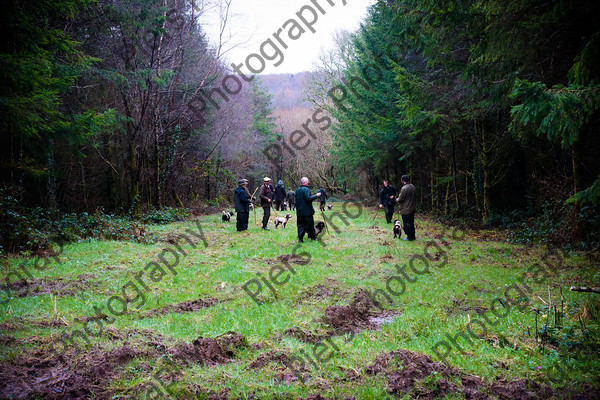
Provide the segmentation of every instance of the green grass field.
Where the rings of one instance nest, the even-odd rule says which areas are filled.
[[[349,206],[346,223],[335,217],[322,241],[297,244],[295,215],[286,228],[263,232],[250,215],[250,231],[236,233],[235,222],[223,223],[220,215],[203,216],[194,221],[145,228],[157,243],[88,240],[64,246],[59,263],[50,258],[46,270],[35,270],[33,258],[13,257],[4,261],[2,280],[10,279],[2,294],[0,392],[4,398],[257,398],[261,399],[332,398],[466,398],[478,394],[484,398],[568,398],[580,392],[585,399],[597,397],[600,372],[599,295],[568,291],[569,285],[598,286],[600,279],[598,257],[589,254],[563,253],[508,243],[502,232],[448,229],[431,219],[417,215],[417,240],[409,243],[394,238],[381,213]],[[15,269],[22,267],[31,277],[16,283]],[[187,231],[192,243],[176,239]],[[405,265],[403,282],[397,278]],[[78,330],[82,335],[64,339]],[[337,203],[332,212],[343,209]]]

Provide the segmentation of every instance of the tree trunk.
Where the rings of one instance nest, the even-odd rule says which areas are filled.
[[[469,173],[465,174],[465,209],[468,209],[469,205],[469,193],[468,189],[469,185],[469,176],[468,174]]]
[[[491,204],[490,183],[489,161],[488,154],[489,150],[486,138],[485,128],[482,127],[482,143],[481,162],[483,170],[484,177],[483,190],[483,206],[482,215],[484,224],[488,220],[490,211]]]
[[[55,167],[54,148],[54,140],[50,139],[48,144],[47,163],[47,185],[48,207],[52,210],[57,210],[56,181]]]
[[[205,188],[205,195],[207,200],[211,200],[211,192],[210,177],[211,161],[208,161],[206,165],[207,171],[206,169]]]
[[[450,182],[448,179],[446,186],[447,186],[446,189],[444,207],[444,214],[448,214],[448,209],[450,190]],[[452,167],[450,167],[449,174],[453,173],[452,172]]]
[[[80,168],[82,185],[82,194],[85,210],[89,210],[88,197],[87,187],[86,183],[85,170],[84,166],[81,160],[79,160],[79,164]]]
[[[436,205],[435,184],[435,172],[434,165],[433,161],[430,165],[430,187],[431,203],[432,211],[436,211]],[[435,151],[435,146],[436,145],[432,144],[430,157],[431,155],[431,161],[436,160]]]
[[[454,134],[451,134],[452,154],[452,162],[453,184],[454,193],[455,197],[455,201],[457,210],[460,209],[460,203],[458,190],[457,177],[458,173],[457,172],[456,151]]]
[[[162,203],[161,199],[162,195],[160,188],[161,177],[160,170],[160,164],[159,141],[159,131],[158,126],[155,130],[154,141],[154,167],[155,171],[154,176],[154,185],[153,204],[158,208],[162,207]]]

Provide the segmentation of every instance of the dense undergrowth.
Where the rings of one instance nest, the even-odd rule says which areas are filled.
[[[18,199],[0,190],[0,254],[27,251],[41,251],[51,249],[53,243],[60,244],[77,241],[88,238],[92,238],[112,240],[133,240],[145,243],[151,242],[156,239],[144,228],[144,224],[163,224],[186,220],[191,215],[187,209],[177,208],[152,209],[145,211],[139,218],[133,218],[125,214],[120,215],[107,213],[100,209],[92,213],[85,212],[77,213],[66,213],[38,207],[32,208],[21,205]]]
[[[189,209],[167,207],[159,209],[147,209],[140,216],[133,218],[130,212],[114,213],[107,213],[100,209],[93,212],[68,213],[50,210],[39,207],[32,208],[20,205],[19,200],[0,189],[0,254],[28,251],[41,251],[51,249],[52,243],[63,244],[89,238],[116,240],[131,240],[148,243],[155,240],[151,233],[146,233],[145,224],[166,224],[189,219],[193,213]],[[449,210],[447,214],[429,214],[443,223],[467,229],[499,229],[507,233],[509,240],[514,244],[551,245],[569,251],[598,251],[600,247],[600,205],[588,205],[578,208],[571,204],[565,204],[555,199],[546,201],[540,206],[503,212],[499,211],[491,214],[484,222],[474,209]],[[208,203],[203,213],[230,208],[221,200]],[[360,202],[358,197],[351,195],[343,196],[345,201]],[[335,203],[339,200],[333,196],[328,200]]]

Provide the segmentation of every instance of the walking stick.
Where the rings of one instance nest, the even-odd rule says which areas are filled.
[[[324,213],[324,212],[322,209],[321,211],[324,221],[325,226],[325,230],[329,235],[328,227]]]
[[[379,212],[380,210],[381,212],[382,208],[378,208],[378,209],[372,221],[372,223],[373,223]]]
[[[256,206],[253,202],[252,204],[253,204],[254,208],[253,206],[254,216],[255,224],[256,226]],[[258,189],[258,187],[257,187],[251,196],[251,197],[250,201],[252,202],[252,198],[253,200],[255,194]]]

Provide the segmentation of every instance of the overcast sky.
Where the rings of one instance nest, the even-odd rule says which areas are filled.
[[[333,47],[332,34],[340,30],[356,30],[366,15],[367,9],[376,0],[332,0],[336,6],[331,6],[327,0],[315,0],[325,12],[324,16],[310,0],[232,0],[228,28],[225,33],[228,64],[235,63],[244,63],[250,53],[260,53],[261,43],[270,38],[277,43],[273,36],[287,20],[294,19],[306,30],[298,40],[291,40],[288,36],[291,24],[279,35],[289,47],[284,49],[279,45],[285,60],[278,66],[274,66],[277,60],[265,60],[266,67],[263,73],[293,73],[312,70],[322,48],[329,49]],[[202,23],[212,44],[217,44],[219,25],[218,11],[213,10],[204,16]],[[318,20],[313,24],[314,34],[301,22],[296,14],[304,6],[310,6],[318,13]],[[309,9],[304,8],[303,15],[309,22],[313,17]]]

